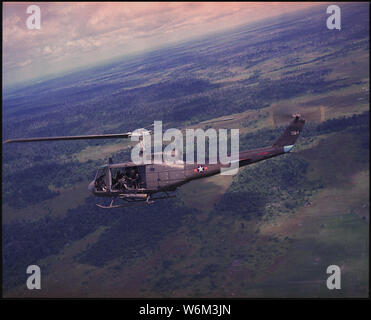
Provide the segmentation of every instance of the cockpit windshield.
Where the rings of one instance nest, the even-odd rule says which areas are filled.
[[[102,168],[98,170],[95,179],[95,187],[97,191],[107,191],[107,187],[106,178],[107,169],[106,168]]]

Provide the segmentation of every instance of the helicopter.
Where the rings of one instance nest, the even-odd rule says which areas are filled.
[[[179,187],[191,181],[212,176],[220,173],[222,169],[228,167],[219,161],[216,163],[197,163],[191,164],[182,162],[169,164],[167,163],[152,163],[139,165],[133,162],[117,163],[113,163],[110,157],[108,163],[98,168],[94,179],[88,184],[88,189],[94,196],[101,197],[111,198],[111,202],[108,206],[99,204],[95,204],[100,208],[107,209],[125,207],[138,204],[150,204],[157,200],[175,197],[171,192],[175,192]],[[245,166],[290,152],[305,124],[305,120],[298,113],[292,115],[293,119],[278,139],[271,146],[243,151],[239,152],[238,161],[239,168]],[[73,140],[86,139],[103,139],[130,138],[134,136],[138,136],[140,141],[147,134],[153,134],[150,130],[139,130],[132,132],[113,134],[88,135],[30,138],[10,139],[3,142],[3,144],[10,143],[18,143],[40,141]],[[124,202],[117,204],[113,204],[117,198]]]

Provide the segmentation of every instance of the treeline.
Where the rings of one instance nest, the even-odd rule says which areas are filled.
[[[178,205],[176,200],[168,200],[166,204],[159,202],[149,206],[137,206],[102,212],[96,205],[96,197],[89,197],[84,204],[74,209],[70,209],[65,217],[52,219],[47,216],[34,222],[20,222],[3,225],[3,269],[4,289],[6,290],[24,281],[24,266],[36,263],[40,259],[47,256],[60,253],[64,246],[89,234],[101,226],[110,226],[110,228],[101,235],[96,243],[90,246],[86,251],[75,257],[79,262],[99,266],[103,266],[112,259],[121,258],[124,264],[129,259],[144,255],[149,250],[155,249],[159,240],[180,226],[182,217],[187,214],[192,214],[192,210]],[[43,270],[47,273],[47,266]]]
[[[3,268],[4,290],[20,283],[24,278],[24,266],[34,264],[41,258],[49,255],[56,254],[67,244],[72,241],[80,239],[89,233],[94,231],[99,225],[106,225],[117,219],[117,212],[106,212],[103,216],[95,205],[95,198],[89,197],[83,206],[73,210],[64,218],[51,218],[47,216],[34,222],[20,222],[3,225]]]
[[[323,187],[322,181],[310,181],[307,176],[308,163],[304,160],[299,158],[293,153],[288,156],[283,156],[256,164],[240,170],[239,174],[223,197],[215,206],[215,213],[221,214],[236,215],[247,220],[258,217],[261,217],[270,211],[266,206],[276,202],[278,204],[274,212],[286,212],[295,208],[303,204],[311,193]]]
[[[321,133],[337,132],[349,127],[365,127],[363,128],[369,127],[369,111],[366,111],[361,114],[354,114],[350,117],[345,117],[345,116],[338,118],[334,119],[330,119],[318,125],[316,129],[317,133]]]
[[[40,165],[36,165],[26,169],[20,170],[14,173],[4,173],[3,180],[4,185],[3,190],[3,202],[13,207],[20,208],[47,200],[59,195],[59,192],[53,191],[48,188],[52,185],[58,188],[71,186],[83,180],[85,180],[90,176],[93,180],[97,166],[95,162],[91,161],[84,164],[76,162],[68,162],[64,164],[49,163]]]
[[[99,240],[92,245],[87,250],[76,257],[80,263],[85,263],[97,266],[102,266],[114,259],[120,258],[123,264],[136,257],[142,256],[146,253],[156,249],[159,240],[163,239],[166,235],[180,227],[182,219],[185,215],[194,214],[194,210],[186,207],[180,206],[176,204],[177,200],[167,199],[166,203],[159,201],[152,205],[134,206],[120,212],[118,220],[105,232],[100,236]],[[111,243],[115,243],[114,247]]]

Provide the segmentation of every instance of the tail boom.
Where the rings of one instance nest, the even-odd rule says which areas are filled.
[[[293,116],[294,118],[289,125],[278,139],[274,142],[272,146],[240,152],[239,159],[239,165],[243,166],[277,156],[291,151],[305,124],[305,120],[300,117],[301,116],[297,114]]]

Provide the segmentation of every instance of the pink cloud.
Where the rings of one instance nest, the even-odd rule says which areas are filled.
[[[70,57],[75,55],[77,59],[83,58],[83,54],[97,52],[98,57],[103,56],[109,57],[110,53],[122,52],[122,54],[138,49],[148,49],[153,44],[163,44],[174,39],[183,39],[199,35],[204,32],[209,32],[255,21],[267,17],[314,5],[314,3],[263,3],[251,2],[243,3],[237,2],[219,3],[207,2],[195,3],[173,2],[136,2],[132,3],[118,2],[111,3],[79,2],[32,3],[39,6],[41,10],[41,30],[27,30],[26,25],[27,14],[26,9],[31,3],[9,3],[5,2],[3,8],[3,51],[5,65],[19,68],[32,67],[43,69],[43,59],[50,59],[54,58],[62,61],[64,56]],[[33,63],[24,63],[29,60]],[[171,34],[173,38],[167,38]]]

